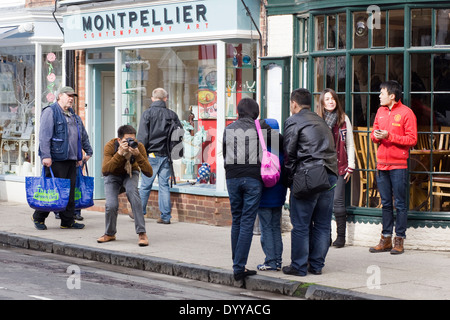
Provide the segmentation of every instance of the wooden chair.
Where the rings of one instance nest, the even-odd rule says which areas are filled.
[[[437,133],[432,135],[430,132],[430,128],[429,126],[427,127],[418,127],[418,137],[416,146],[414,148],[418,150],[430,150],[437,147],[436,145],[436,141],[438,137]],[[438,130],[437,126],[434,130],[434,131],[438,131]]]
[[[450,174],[442,174],[437,175],[432,175],[431,182],[431,186],[430,186],[432,195],[435,199],[434,204],[434,208],[440,210],[442,209],[442,197],[450,197]],[[449,150],[450,142],[450,127],[443,126],[440,130],[438,145],[438,150]],[[450,173],[450,160],[449,155],[444,155],[440,157],[439,165],[434,169],[438,172],[443,172]]]
[[[442,132],[439,134],[438,149],[441,150],[449,150],[450,142],[450,127],[446,126],[442,126],[440,130]]]
[[[372,142],[370,138],[371,127],[369,133],[367,127],[355,127],[354,137],[355,147],[355,151],[357,160],[360,183],[359,208],[366,205],[370,206],[370,200],[375,198],[379,200],[379,194],[376,185],[375,175],[376,171],[370,171],[372,170],[376,170],[376,159],[377,145]],[[379,202],[377,207],[381,207],[381,202]]]

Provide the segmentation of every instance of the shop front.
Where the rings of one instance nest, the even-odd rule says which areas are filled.
[[[409,176],[410,187],[408,195],[410,212],[408,219],[408,241],[404,243],[413,247],[443,249],[448,248],[450,215],[450,155],[448,142],[450,135],[450,87],[450,7],[446,1],[337,1],[332,3],[325,1],[309,1],[269,0],[267,6],[269,55],[280,55],[289,51],[292,60],[292,87],[306,87],[313,92],[315,106],[322,90],[326,88],[334,89],[353,124],[357,167],[347,188],[347,206],[349,214],[349,237],[354,243],[375,244],[378,240],[381,229],[381,205],[375,177],[376,171],[376,146],[370,140],[369,136],[379,104],[380,83],[387,80],[396,80],[404,87],[402,102],[410,107],[416,115],[418,123],[418,144],[410,151]],[[286,39],[286,46],[278,45],[275,49],[270,43],[283,44],[279,39]]]
[[[25,202],[25,176],[40,174],[40,160],[37,153],[37,142],[39,129],[39,120],[42,108],[55,101],[56,94],[61,85],[64,72],[62,63],[63,55],[61,48],[63,40],[62,33],[47,6],[33,9],[22,6],[4,8],[0,22],[0,171],[0,201]]]
[[[63,49],[68,50],[84,50],[86,58],[85,87],[78,87],[86,101],[86,126],[93,145],[94,153],[90,170],[95,177],[95,197],[99,200],[104,198],[101,166],[104,144],[116,136],[117,127],[128,123],[138,129],[142,113],[150,106],[152,90],[161,86],[169,93],[168,107],[177,113],[185,131],[183,138],[184,153],[182,158],[174,161],[174,183],[172,189],[172,216],[180,221],[200,222],[221,225],[231,224],[221,149],[221,139],[225,126],[237,118],[236,107],[240,99],[247,97],[257,99],[259,36],[259,1],[230,1],[208,0],[183,2],[173,1],[136,3],[130,1],[128,6],[121,1],[67,7],[67,12],[63,13],[65,29]],[[156,183],[150,197],[148,212],[158,216],[157,193],[158,187]],[[200,177],[199,172],[205,170],[209,175]],[[124,210],[129,209],[124,197]]]

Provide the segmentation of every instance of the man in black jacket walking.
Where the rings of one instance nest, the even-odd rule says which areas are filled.
[[[310,92],[305,89],[295,89],[291,95],[291,110],[292,116],[285,120],[284,142],[286,175],[288,178],[288,185],[291,189],[290,204],[290,215],[293,228],[291,232],[291,265],[283,267],[282,271],[286,274],[304,276],[309,272],[315,274],[321,274],[327,252],[330,245],[330,237],[334,190],[337,179],[337,159],[333,136],[324,120],[315,113],[310,110],[312,97]],[[317,168],[321,166],[325,168],[329,184],[332,188],[319,192],[315,192],[304,197],[296,198],[293,185],[293,181],[296,175],[312,168]]]
[[[140,123],[137,138],[139,142],[143,143],[147,151],[149,161],[153,170],[152,178],[142,175],[140,193],[143,209],[143,214],[145,215],[148,200],[154,179],[158,176],[158,202],[161,215],[157,222],[165,224],[170,224],[171,214],[171,209],[169,180],[171,176],[170,153],[168,149],[171,128],[176,127],[183,128],[176,113],[165,106],[168,99],[167,92],[161,88],[156,88],[152,94],[152,104],[143,114]]]

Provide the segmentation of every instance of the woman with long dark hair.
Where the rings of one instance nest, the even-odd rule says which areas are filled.
[[[332,131],[336,148],[338,163],[338,177],[337,184],[334,195],[334,208],[333,210],[336,222],[337,232],[337,237],[332,245],[339,248],[345,246],[346,232],[346,219],[347,213],[345,205],[345,185],[349,180],[355,168],[355,154],[352,125],[347,115],[346,115],[334,90],[327,88],[321,92],[316,113],[323,118]]]

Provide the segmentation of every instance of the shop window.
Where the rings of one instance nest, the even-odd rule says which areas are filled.
[[[376,13],[376,21],[371,13],[370,15],[365,11],[353,12],[353,48],[360,48],[391,47],[404,47],[404,9],[400,10],[395,10],[381,11]],[[387,31],[388,36],[386,39],[386,32]]]
[[[307,87],[307,83],[306,79],[307,79],[308,66],[307,59],[299,59],[298,62],[298,66],[299,66],[298,70],[299,78],[299,83],[298,87],[301,88],[305,88]]]
[[[426,8],[420,9],[411,9],[411,46],[431,46],[432,36],[431,38],[432,30],[432,9]]]
[[[327,22],[328,35],[327,38],[327,48],[330,49],[335,49],[336,47],[336,38],[337,22],[335,14],[330,16],[327,16],[328,21]]]
[[[364,11],[362,12],[355,12],[353,15],[353,42],[354,48],[368,48],[369,44],[369,29],[367,25],[368,17],[370,16]]]
[[[316,104],[319,96],[322,90],[326,88],[330,88],[336,91],[340,99],[344,100],[345,85],[346,73],[345,56],[331,56],[329,57],[319,57],[314,59],[314,67],[315,73],[314,90],[313,94],[315,98]],[[343,103],[342,106],[346,106]]]
[[[315,45],[314,49],[317,51],[324,50],[325,44],[325,16],[316,16],[315,19],[315,35],[316,33]]]
[[[308,26],[309,20],[307,19],[301,19],[301,31],[302,29],[301,38],[301,45],[300,52],[307,52],[308,50]]]
[[[296,39],[295,43],[297,47],[297,60],[294,60],[294,67],[298,73],[298,77],[294,81],[294,86],[306,88],[307,86],[308,61],[307,57],[308,51],[308,39],[309,34],[308,30],[309,24],[309,19],[304,17],[299,17],[297,20],[298,39]]]
[[[226,118],[229,120],[237,118],[236,106],[242,98],[249,98],[256,99],[256,67],[255,62],[256,50],[256,46],[249,44],[227,44],[226,63]],[[230,120],[226,122],[229,124]]]
[[[450,9],[446,8],[448,9],[442,9],[436,10],[436,45],[450,45]]]
[[[450,45],[450,9],[440,9],[420,8],[420,9],[411,9],[411,45],[419,47],[430,46],[441,46]],[[433,20],[435,21],[435,25],[433,27]]]
[[[197,172],[202,163],[207,162],[210,166],[211,172],[210,185],[215,183],[216,169],[216,138],[223,133],[216,133],[217,126],[218,108],[225,108],[226,125],[237,119],[236,106],[243,97],[256,98],[256,44],[246,43],[227,43],[226,48],[226,71],[225,88],[217,88],[217,45],[180,46],[157,48],[142,48],[122,51],[121,78],[121,123],[133,125],[137,130],[143,112],[152,104],[151,97],[153,89],[160,87],[165,89],[169,96],[167,107],[176,112],[183,125],[185,132],[183,143],[184,147],[184,155],[182,159],[174,161],[175,178],[179,184],[188,186],[197,180]],[[217,101],[217,90],[225,90],[225,105]]]
[[[338,49],[345,49],[346,47],[346,14],[342,13],[338,14],[338,26],[337,28],[338,32],[337,36],[338,36],[337,42],[338,40]]]
[[[314,36],[312,53],[302,49],[303,31],[306,19],[299,17],[297,22],[298,38],[295,44],[296,52],[296,76],[293,83],[312,88],[314,98],[313,105],[317,104],[320,92],[327,86],[335,90],[351,119],[354,131],[355,147],[357,167],[352,179],[350,205],[368,208],[382,208],[375,178],[377,146],[371,142],[370,134],[379,104],[380,83],[389,80],[396,80],[404,87],[402,102],[409,106],[416,115],[418,127],[418,144],[412,149],[409,166],[410,182],[409,206],[411,211],[450,211],[450,60],[449,55],[450,35],[450,8],[421,8],[415,5],[407,16],[404,9],[379,8],[378,25],[370,25],[371,14],[366,12],[366,7],[359,9],[346,18],[339,13],[319,14],[309,14],[313,21],[309,34]],[[344,36],[352,34],[350,49],[340,45],[350,42]],[[351,58],[351,65],[346,65],[347,58]],[[410,17],[409,21],[405,21],[405,16]],[[411,41],[405,43],[405,38]],[[405,46],[408,51],[405,55]]]
[[[380,84],[388,78],[403,83],[403,54],[391,55],[379,55],[357,55],[353,56],[353,81],[352,98],[353,114],[352,121],[354,132],[356,163],[357,166],[352,184],[352,204],[361,207],[380,207],[380,199],[376,184],[375,174],[376,170],[376,154],[377,146],[373,144],[370,138],[370,134],[379,104]]]
[[[372,33],[373,37],[372,40],[372,47],[377,48],[381,48],[386,46],[386,11],[381,11],[378,17],[377,17],[379,25],[375,25],[372,29]]]
[[[379,103],[380,84],[386,80],[386,67],[387,61],[393,61],[394,59],[384,55],[374,55],[370,56],[366,55],[357,55],[353,57],[353,88],[352,92],[353,118],[353,126],[372,126]],[[402,60],[396,62],[400,63],[400,69],[403,65],[403,60]],[[392,69],[391,74],[398,74],[398,72]],[[402,55],[398,55],[399,60]]]
[[[388,10],[389,18],[389,23],[388,27],[389,33],[389,47],[404,47],[404,10]]]
[[[35,96],[35,59],[34,46],[27,47],[8,47],[0,48],[0,160],[1,174],[17,175],[28,174],[32,172],[32,167],[34,152]]]
[[[437,211],[450,211],[450,179],[448,179],[450,172],[450,154],[448,141],[450,136],[450,60],[446,54],[420,53],[412,53],[411,58],[411,107],[417,117],[418,131],[418,143],[411,152],[411,161],[410,170],[412,185],[411,191],[414,197],[411,203],[411,209],[426,211],[430,210]]]
[[[346,45],[346,15],[342,13],[340,14],[335,14],[323,16],[324,15],[316,16],[315,19],[315,30],[316,34],[315,43],[315,50],[318,51],[328,49],[345,49]]]

